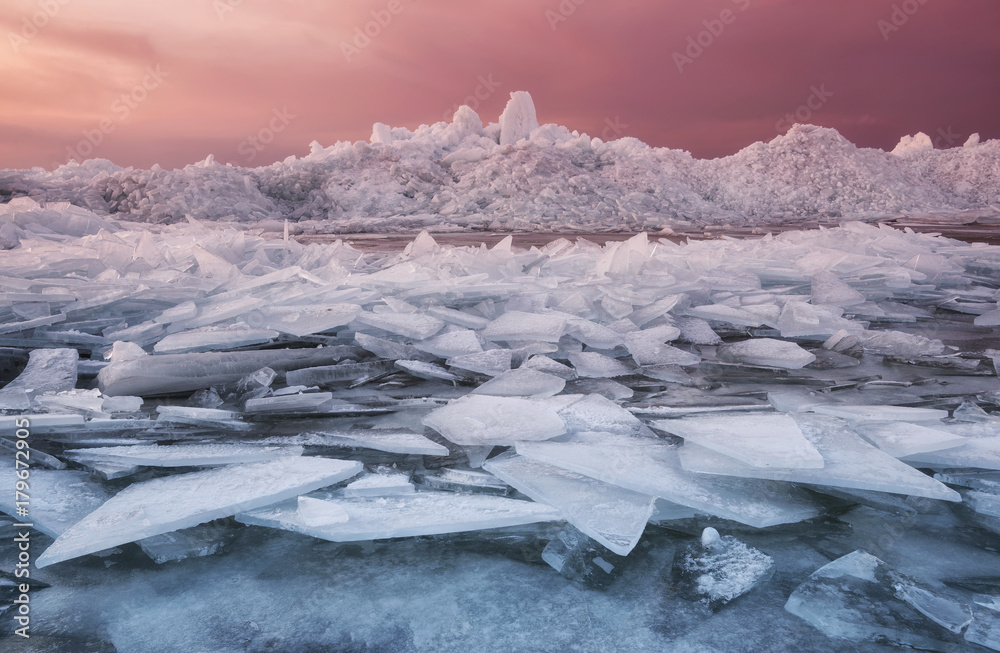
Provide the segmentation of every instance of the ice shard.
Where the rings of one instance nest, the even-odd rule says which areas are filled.
[[[72,449],[65,452],[68,457],[81,462],[92,461],[105,461],[121,464],[160,467],[210,466],[262,462],[288,456],[297,456],[302,454],[301,447],[262,446],[253,444],[219,443],[213,444],[135,445],[131,446]]]
[[[816,356],[793,342],[784,341],[767,338],[755,338],[738,343],[719,345],[717,354],[720,360],[757,365],[790,369],[799,369],[816,360]]]
[[[569,522],[598,542],[619,555],[627,555],[637,544],[653,511],[654,497],[637,493],[550,465],[519,456],[506,454],[486,461],[482,467],[535,501],[558,508]]]
[[[680,457],[684,469],[700,474],[762,479],[878,491],[952,501],[962,500],[957,492],[867,443],[842,421],[831,417],[802,415],[795,418],[803,434],[821,454],[825,463],[822,468],[808,469],[756,467],[696,445],[688,444],[681,448]]]
[[[755,467],[798,468],[818,469],[824,466],[824,458],[802,433],[795,421],[788,415],[744,414],[697,417],[686,417],[682,419],[656,421],[653,426],[663,431],[682,437],[687,442],[696,444]]]
[[[35,349],[30,352],[28,364],[18,377],[0,389],[0,408],[25,409],[29,407],[29,400],[36,395],[48,392],[59,392],[71,390],[76,386],[79,355],[76,349]]]
[[[488,529],[562,519],[558,510],[542,504],[488,495],[425,491],[404,495],[368,497],[316,499],[330,505],[331,509],[346,512],[348,519],[340,522],[318,525],[306,523],[301,517],[294,503],[285,503],[265,508],[241,512],[235,517],[242,523],[294,531],[322,539],[340,542],[418,536]]]
[[[518,454],[642,494],[660,497],[677,504],[760,528],[777,524],[799,522],[819,515],[818,508],[800,492],[786,484],[746,479],[696,474],[682,470],[676,449],[660,444],[631,444],[620,438],[610,440],[605,444],[522,442],[515,447]]]
[[[852,428],[863,437],[886,453],[897,458],[902,458],[906,456],[952,449],[967,443],[967,438],[924,426],[905,422],[861,422],[852,424]]]
[[[563,390],[566,384],[565,380],[557,376],[526,368],[518,368],[501,374],[474,389],[471,394],[478,394],[498,396],[546,397],[555,395]]]
[[[362,463],[323,458],[284,457],[270,462],[230,466],[185,474],[157,478],[129,486],[65,531],[35,561],[39,568],[126,543],[264,506],[327,486],[350,477],[361,471]]]
[[[566,425],[555,409],[541,401],[514,397],[497,397],[486,395],[468,395],[430,413],[423,420],[423,424],[434,429],[450,441],[460,445],[509,445],[519,441],[550,439],[566,432]]]

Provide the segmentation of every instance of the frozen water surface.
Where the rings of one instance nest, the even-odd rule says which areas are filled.
[[[18,418],[29,418],[30,471],[33,577],[52,585],[31,598],[39,636],[55,650],[211,651],[601,651],[886,650],[887,641],[970,651],[997,645],[996,573],[997,492],[988,471],[1000,469],[997,319],[1000,249],[904,229],[943,220],[984,231],[997,221],[997,141],[946,150],[884,152],[856,148],[831,130],[804,126],[733,156],[707,162],[626,139],[604,142],[551,125],[539,126],[529,97],[517,95],[499,123],[486,125],[467,107],[450,122],[410,130],[377,126],[371,143],[314,146],[309,155],[254,170],[205,162],[174,171],[121,169],[105,161],[0,175],[0,444],[13,462]],[[862,549],[900,572],[851,575],[820,583],[813,573]],[[4,467],[0,510],[14,514],[15,468]],[[14,570],[19,550],[8,536],[0,539],[0,571]],[[454,231],[466,227],[504,231],[563,231],[550,237]],[[664,228],[686,235],[726,233],[761,237],[682,241]],[[696,575],[676,584],[674,564],[689,559]],[[425,227],[453,233],[419,235],[397,250],[392,243]],[[625,236],[587,237],[587,231],[630,230]],[[779,221],[803,226],[763,234]],[[861,170],[866,184],[843,183]],[[696,543],[709,528],[724,535]],[[367,236],[325,236],[364,229]]]

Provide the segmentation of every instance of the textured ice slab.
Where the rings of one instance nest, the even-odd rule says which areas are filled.
[[[360,313],[354,321],[406,337],[421,340],[430,338],[444,327],[444,322],[438,318],[428,315],[417,313]]]
[[[432,338],[412,344],[416,349],[443,358],[449,358],[462,355],[482,352],[483,348],[475,331],[467,329],[461,329],[440,334]]]
[[[200,444],[142,445],[115,447],[104,447],[67,450],[65,454],[76,461],[107,461],[122,464],[158,467],[210,466],[233,464],[262,462],[288,456],[299,456],[303,452],[301,447],[262,446],[253,444],[234,444]]]
[[[158,564],[192,558],[209,556],[218,552],[235,537],[235,529],[225,527],[216,523],[209,523],[145,538],[136,542],[151,559]]]
[[[35,562],[39,568],[136,540],[176,530],[277,502],[333,484],[357,474],[363,466],[357,462],[319,458],[285,457],[271,462],[236,465],[191,473],[157,478],[130,486],[61,534],[56,540]]]
[[[961,501],[958,493],[867,443],[841,420],[822,416],[801,415],[795,418],[804,435],[824,457],[825,465],[820,469],[785,469],[754,467],[697,445],[686,445],[681,449],[680,456],[684,469],[701,474],[714,474],[886,492],[953,501]]]
[[[536,370],[524,368],[518,368],[503,373],[474,389],[471,394],[478,394],[498,396],[549,397],[557,394],[563,390],[566,384],[565,380],[557,376]]]
[[[620,576],[626,559],[614,553],[572,525],[567,525],[550,540],[541,553],[541,559],[563,576],[569,579],[591,587],[604,588]]]
[[[479,353],[467,354],[450,358],[445,362],[449,366],[491,376],[496,376],[511,369],[512,359],[512,352],[508,349],[496,349]]]
[[[232,349],[243,346],[267,343],[280,335],[277,331],[267,329],[251,328],[241,322],[240,324],[226,327],[209,327],[181,332],[167,335],[155,344],[153,348],[155,352],[163,354],[197,352],[224,349]]]
[[[785,605],[787,611],[807,621],[830,637],[855,641],[872,641],[932,650],[953,650],[961,640],[957,634],[973,619],[968,606],[897,572],[879,559],[863,551],[856,551],[819,568],[791,594]]]
[[[146,396],[186,392],[236,382],[245,376],[266,366],[278,372],[335,364],[343,355],[335,348],[317,349],[293,349],[153,355],[111,364],[98,373],[98,386],[105,395],[123,395]]]
[[[720,360],[788,369],[800,369],[817,359],[815,355],[803,349],[795,343],[767,338],[754,338],[749,340],[731,344],[722,345],[718,347],[717,354]]]
[[[263,397],[248,399],[245,403],[245,410],[249,413],[281,413],[302,411],[306,412],[315,410],[333,398],[333,394],[329,392],[313,392],[309,393],[288,394],[277,396]]]
[[[484,468],[519,491],[536,501],[558,508],[569,522],[595,540],[619,555],[627,555],[637,544],[652,513],[655,497],[637,493],[525,457],[507,454],[485,461]]]
[[[298,436],[269,438],[268,444],[285,442],[310,446],[327,446],[370,449],[392,453],[437,456],[447,456],[450,452],[446,446],[436,443],[420,434],[408,431],[373,429],[360,429],[331,432],[308,433]]]
[[[745,479],[695,474],[682,470],[676,449],[658,444],[629,444],[625,439],[614,439],[602,444],[532,442],[518,443],[516,450],[518,454],[640,493],[660,497],[677,504],[760,528],[777,524],[798,522],[819,515],[817,507],[800,492],[785,484]]]
[[[513,397],[497,397],[486,395],[468,395],[432,412],[423,418],[423,424],[434,429],[451,442],[461,445],[509,445],[519,441],[550,439],[566,432],[566,425],[555,409],[542,401]]]
[[[337,504],[306,496],[299,496],[296,503],[297,516],[303,523],[313,527],[320,527],[343,523],[349,520],[349,516],[345,510]]]
[[[447,492],[420,492],[408,495],[328,499],[322,501],[347,513],[348,520],[324,525],[310,525],[301,518],[293,502],[240,513],[235,518],[242,523],[294,531],[322,539],[342,542],[449,533],[505,527],[540,522],[561,520],[561,515],[557,509],[542,504],[482,494],[459,494]]]
[[[324,332],[348,324],[355,319],[361,311],[361,307],[355,304],[324,304],[316,306],[292,306],[270,307],[260,309],[260,318],[263,325],[269,328],[298,337]],[[256,316],[256,312],[250,315]]]
[[[569,355],[569,359],[575,369],[578,376],[586,378],[613,378],[632,374],[633,370],[620,361],[596,352],[577,352]]]
[[[410,494],[414,492],[414,486],[410,481],[408,473],[389,472],[387,473],[376,473],[366,475],[347,485],[344,490],[344,497],[380,496],[402,494]]]
[[[812,276],[811,291],[813,304],[825,304],[843,307],[854,306],[866,302],[866,297],[851,287],[834,274],[826,271],[816,273]]]
[[[748,546],[731,536],[721,536],[715,528],[705,528],[699,542],[688,546],[676,556],[672,571],[673,586],[687,599],[705,601],[714,611],[768,581],[774,575],[775,567],[773,559],[762,551]]]
[[[977,610],[974,618],[965,633],[965,640],[986,647],[995,651],[1000,651],[1000,610],[987,608]],[[995,601],[993,606],[999,606]]]
[[[567,323],[565,318],[559,315],[527,313],[520,311],[508,311],[488,324],[481,332],[482,336],[490,340],[505,341],[530,341],[557,342],[566,331]]]
[[[641,365],[670,365],[689,366],[698,364],[701,360],[700,356],[666,344],[658,338],[649,336],[643,332],[626,334],[624,339],[626,347],[636,364]]]
[[[945,450],[915,454],[903,458],[906,462],[920,466],[929,466],[937,468],[979,468],[993,470],[1000,470],[1000,437],[967,438],[961,446]]]
[[[948,410],[882,405],[817,405],[809,409],[814,412],[850,420],[887,421],[922,422],[948,418]]]
[[[21,409],[28,409],[30,397],[46,392],[59,392],[71,390],[76,386],[79,355],[76,349],[35,349],[30,352],[27,366],[18,376],[0,390],[0,408]]]
[[[53,470],[34,467],[30,470],[29,488],[30,504],[30,517],[26,519],[43,533],[55,538],[104,503],[110,497],[103,486],[92,480],[86,472],[73,470]],[[0,486],[10,488],[9,492],[0,493],[0,510],[10,515],[17,515],[14,488],[18,479],[11,455],[4,456],[5,460],[0,467]]]
[[[661,430],[684,438],[686,442],[691,442],[755,467],[800,468],[818,469],[824,466],[824,458],[803,435],[794,419],[786,415],[745,414],[702,417],[690,417],[673,420],[659,420],[652,425]]]
[[[911,455],[940,451],[957,447],[966,443],[967,439],[950,433],[919,425],[902,422],[862,422],[851,425],[853,429],[884,452],[897,458],[901,458]]]
[[[380,360],[371,362],[353,363],[345,363],[333,365],[326,365],[293,370],[286,374],[286,382],[290,385],[319,386],[373,377],[388,373],[394,369],[392,360]]]
[[[211,427],[242,431],[250,430],[252,426],[240,420],[240,414],[236,412],[218,409],[181,406],[170,406],[162,405],[157,407],[158,422],[170,422],[205,427]]]
[[[764,324],[765,320],[762,316],[745,309],[716,304],[712,304],[688,308],[685,314],[690,317],[711,321],[723,322],[740,326],[758,327]]]

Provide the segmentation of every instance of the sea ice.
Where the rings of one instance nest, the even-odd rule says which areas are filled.
[[[688,441],[755,467],[794,468],[818,469],[824,467],[824,458],[803,435],[794,419],[786,415],[744,414],[703,417],[689,417],[673,420],[661,420],[653,423],[654,427],[681,437]]]
[[[889,455],[899,458],[917,454],[940,451],[957,447],[966,443],[966,438],[916,424],[904,422],[857,422],[851,425],[855,431]]]
[[[489,323],[481,332],[482,336],[488,340],[501,341],[529,341],[558,342],[566,331],[567,325],[566,319],[558,314],[532,313],[511,310]]]
[[[720,360],[789,369],[800,369],[817,359],[815,355],[805,350],[795,343],[767,338],[755,338],[736,343],[718,346],[717,354]]]
[[[558,508],[569,522],[595,540],[617,554],[625,556],[636,546],[653,511],[654,497],[637,493],[550,465],[519,456],[505,454],[486,461],[484,468],[535,501]]]
[[[696,445],[685,444],[680,450],[680,458],[684,469],[701,474],[712,474],[878,491],[952,501],[961,501],[958,493],[867,443],[841,420],[822,416],[798,415],[795,419],[806,439],[810,441],[824,458],[825,466],[819,469],[807,469],[756,467]]]
[[[558,510],[542,504],[482,494],[464,494],[425,491],[404,495],[345,498],[315,499],[330,505],[330,510],[347,512],[348,520],[332,523],[314,525],[302,520],[295,503],[285,503],[265,508],[241,512],[235,517],[242,523],[294,531],[322,539],[341,542],[417,536],[478,530],[557,520],[561,518]]]
[[[722,536],[713,528],[709,527],[704,529],[700,542],[688,546],[676,555],[672,571],[672,585],[684,596],[690,600],[704,600],[714,611],[768,581],[774,575],[775,563],[771,557],[759,550],[748,546],[731,536]]]
[[[468,395],[430,413],[423,420],[423,424],[434,429],[450,441],[460,445],[510,445],[520,441],[551,439],[566,432],[566,425],[555,409],[541,401],[514,397],[498,397],[486,395]]]
[[[814,406],[809,410],[813,412],[849,420],[882,421],[920,422],[927,422],[948,417],[948,410],[881,405],[866,405],[824,404]]]
[[[651,495],[704,512],[761,528],[777,524],[798,522],[818,515],[818,508],[802,494],[787,484],[689,473],[681,468],[677,450],[661,444],[629,444],[626,440],[616,439],[604,444],[531,442],[520,442],[515,446],[518,454],[642,494]]]
[[[321,458],[284,457],[273,461],[230,466],[184,474],[157,478],[129,486],[59,535],[55,542],[35,560],[39,568],[136,540],[176,530],[284,500],[340,481],[359,473],[362,463]]]
[[[564,389],[566,382],[560,377],[527,368],[518,368],[503,373],[475,388],[470,394],[478,394],[498,396],[546,397],[556,395]]]
[[[407,473],[389,471],[370,474],[365,475],[347,485],[344,489],[344,497],[381,496],[403,494],[410,494],[414,492],[414,486],[410,481]]]
[[[102,447],[66,450],[65,454],[76,461],[104,461],[127,465],[162,467],[210,466],[233,464],[262,462],[288,456],[299,456],[303,452],[301,447],[262,446],[254,444],[223,443],[213,444],[139,445],[115,447]]]

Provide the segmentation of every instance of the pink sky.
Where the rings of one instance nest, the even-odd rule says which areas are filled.
[[[4,0],[0,8],[0,168],[61,164],[74,152],[110,159],[121,165],[177,167],[214,155],[219,161],[257,165],[308,152],[308,142],[368,139],[373,121],[412,128],[440,120],[479,89],[478,111],[485,122],[495,121],[512,90],[527,90],[534,96],[540,122],[554,122],[597,136],[632,135],[654,145],[686,149],[701,157],[721,156],[777,134],[782,117],[799,109],[809,122],[835,128],[858,145],[891,148],[901,135],[925,131],[942,147],[960,144],[974,130],[986,138],[1000,138],[1000,4],[993,0],[793,0],[365,0]],[[373,11],[386,23],[366,45],[345,54],[345,47],[373,19]],[[678,68],[674,52],[684,53],[700,32],[703,48]],[[246,139],[263,131],[274,140],[255,149]],[[718,33],[709,35],[704,20]]]

